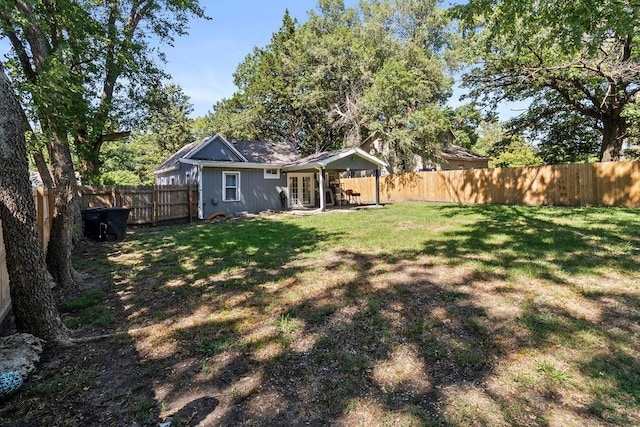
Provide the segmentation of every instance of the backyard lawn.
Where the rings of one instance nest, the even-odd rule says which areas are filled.
[[[126,242],[86,243],[77,248],[76,268],[91,275],[85,293],[62,304],[63,321],[80,336],[125,331],[115,336],[47,354],[40,369],[19,394],[0,406],[0,425],[155,425],[171,417],[171,425],[470,425],[640,425],[640,210],[627,209],[449,205],[401,203],[375,209],[304,216],[273,214],[223,222],[130,229]]]

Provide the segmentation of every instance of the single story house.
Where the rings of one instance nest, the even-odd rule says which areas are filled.
[[[198,215],[201,220],[217,212],[231,214],[243,212],[255,213],[267,210],[276,210],[292,208],[317,208],[321,210],[338,203],[335,193],[340,193],[339,174],[346,171],[372,171],[377,176],[386,163],[356,147],[314,154],[303,159],[291,144],[280,142],[248,141],[227,141],[219,134],[185,145],[161,164],[154,172],[157,185],[198,184]]]
[[[418,154],[413,154],[410,164],[411,171],[448,170],[470,169],[477,168],[487,168],[489,159],[463,147],[454,144],[455,135],[451,129],[440,137],[444,146],[442,151],[438,153],[438,160],[434,162],[424,159]],[[374,156],[378,156],[388,160],[390,167],[383,169],[381,173],[384,175],[396,172],[395,164],[396,160],[390,150],[389,146],[378,132],[375,132],[361,143],[360,148],[364,151]]]

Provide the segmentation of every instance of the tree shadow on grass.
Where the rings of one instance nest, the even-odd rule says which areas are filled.
[[[461,218],[468,216],[471,220],[460,229],[443,233],[436,239],[424,242],[423,253],[444,255],[452,265],[475,260],[480,270],[494,272],[504,268],[534,278],[543,278],[562,283],[564,275],[592,274],[602,268],[627,273],[636,272],[640,255],[640,240],[634,238],[638,231],[637,210],[618,208],[621,215],[613,217],[606,212],[613,208],[561,209],[550,207],[539,207],[471,205],[467,206],[445,206],[441,208],[444,216]],[[615,247],[625,247],[625,251],[611,250]],[[580,227],[572,225],[576,220],[581,223]],[[481,254],[488,254],[484,259]]]
[[[345,249],[326,266],[333,271],[354,271],[349,280],[340,283],[341,293],[333,288],[286,308],[287,321],[299,325],[272,338],[288,341],[281,351],[266,360],[255,358],[253,348],[245,348],[240,356],[259,373],[260,387],[248,390],[218,415],[220,424],[250,422],[262,425],[300,423],[393,424],[438,425],[479,423],[489,425],[547,425],[554,411],[563,411],[572,422],[628,424],[638,417],[637,387],[622,378],[629,372],[634,379],[637,369],[633,356],[619,356],[615,347],[627,347],[630,354],[638,356],[637,334],[638,296],[634,291],[602,295],[574,286],[567,287],[566,275],[598,275],[598,267],[603,265],[635,278],[637,248],[629,247],[627,261],[599,247],[636,234],[637,226],[623,222],[602,226],[587,214],[589,232],[577,227],[563,227],[510,208],[483,208],[472,213],[484,218],[458,232],[445,234],[441,240],[424,242],[422,250],[373,254]],[[526,287],[502,286],[505,276],[496,267],[526,271],[528,264],[540,259],[546,261],[527,274],[574,293],[571,298],[584,297],[592,306],[593,314],[547,299]],[[592,371],[606,361],[612,362],[605,375],[616,380],[613,385],[591,384],[591,375],[579,371]],[[469,261],[476,262],[483,251],[489,251],[495,259],[481,261],[481,270],[459,268]],[[428,262],[430,253],[460,258],[449,262],[447,268]],[[486,304],[486,298],[505,298],[514,307],[492,307]],[[591,402],[584,405],[570,399],[573,392],[590,394]],[[268,401],[276,409],[275,414],[259,410]],[[618,399],[604,401],[599,387]],[[593,353],[590,349],[596,344],[610,349]],[[509,317],[500,311],[515,310]],[[583,262],[593,256],[592,264]]]
[[[135,241],[114,246],[107,265],[112,269],[122,308],[142,362],[145,379],[154,390],[153,413],[169,416],[188,413],[204,425],[389,424],[418,425],[546,425],[554,409],[577,423],[633,423],[638,413],[634,384],[624,379],[636,376],[638,297],[633,285],[610,292],[593,284],[569,282],[573,276],[600,277],[600,266],[608,265],[633,282],[637,269],[637,226],[622,217],[617,224],[598,224],[598,210],[585,211],[586,227],[558,226],[560,215],[582,215],[549,209],[535,215],[515,207],[445,207],[440,212],[464,223],[411,249],[398,251],[336,245],[343,237],[287,221],[259,219],[184,227],[137,230],[129,237]],[[563,303],[563,297],[574,298],[592,312]],[[528,279],[539,281],[546,289],[519,285]],[[198,409],[188,404],[207,400],[216,404]],[[585,403],[579,404],[569,396],[574,392],[582,393]],[[559,287],[561,298],[547,297]],[[626,248],[619,239],[631,241]]]

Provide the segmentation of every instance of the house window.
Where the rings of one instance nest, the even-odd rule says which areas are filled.
[[[264,179],[279,179],[280,177],[280,170],[275,168],[271,168],[273,169],[264,169]]]
[[[170,180],[170,185],[174,185],[175,183],[175,177],[171,177]]]
[[[223,189],[222,187],[223,195],[223,201],[227,202],[236,201],[240,201],[240,172],[223,172],[222,175]]]

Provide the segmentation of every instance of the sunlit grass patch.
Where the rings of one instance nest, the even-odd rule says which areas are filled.
[[[299,424],[308,421],[319,424],[422,425],[560,425],[635,424],[639,416],[638,375],[640,299],[636,211],[621,209],[582,209],[545,207],[432,205],[409,203],[347,214],[258,216],[241,220],[135,231],[108,256],[132,328],[145,331],[131,334],[144,357],[184,367],[179,379],[220,400],[220,423]],[[161,396],[183,402],[186,391],[176,390]],[[248,378],[257,379],[250,389],[243,386]],[[278,409],[278,414],[265,410],[266,403]],[[165,383],[174,378],[153,373]]]

